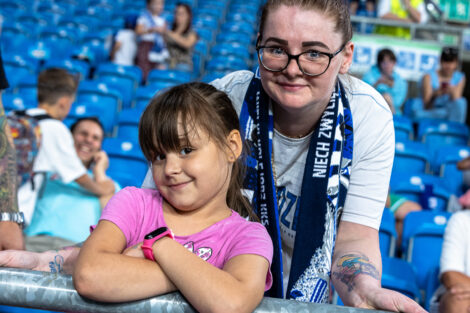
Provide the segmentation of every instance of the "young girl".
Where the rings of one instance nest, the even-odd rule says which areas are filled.
[[[272,279],[269,269],[273,251],[272,242],[265,228],[261,224],[248,221],[244,217],[253,217],[250,207],[241,193],[241,159],[242,145],[237,114],[227,95],[204,83],[190,83],[174,87],[151,102],[142,115],[139,127],[139,139],[142,150],[151,165],[154,181],[158,190],[128,187],[116,194],[105,207],[99,223],[81,249],[73,275],[74,284],[80,294],[94,300],[112,302],[131,301],[179,290],[190,303],[200,312],[251,312],[259,304],[265,291],[270,288]]]

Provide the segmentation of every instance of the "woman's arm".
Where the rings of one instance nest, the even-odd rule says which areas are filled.
[[[189,49],[193,47],[196,43],[198,39],[197,35],[193,32],[190,32],[188,36],[186,37],[183,36],[171,30],[168,30],[163,34],[167,37],[171,39],[178,45],[188,50]]]
[[[0,147],[1,145],[0,154],[0,213],[6,212],[9,213],[18,213],[17,194],[17,169],[15,149],[1,99],[1,90],[0,92]],[[8,221],[0,222],[0,251],[6,249],[24,249],[24,243],[22,231],[17,223]],[[2,66],[2,60],[0,54],[0,66]],[[3,74],[3,66],[1,69]]]
[[[460,98],[463,96],[463,92],[465,85],[465,80],[466,82],[465,76],[464,76],[459,83],[455,86],[454,87],[450,86],[448,87],[450,88],[449,93],[452,100],[455,100]]]
[[[75,182],[79,184],[82,187],[94,194],[98,196],[106,196],[110,194],[114,193],[115,189],[114,182],[108,178],[102,181],[97,181],[92,179],[89,175],[85,173],[81,176],[79,178],[75,179]]]
[[[132,257],[121,254],[126,246],[126,240],[124,234],[114,223],[105,220],[101,221],[84,244],[80,252],[73,274],[73,280],[75,287],[80,294],[93,300],[109,302],[124,302],[147,298],[177,290],[173,284],[163,272],[157,263],[141,258]],[[186,266],[185,271],[190,267]]]
[[[154,243],[153,250],[156,261],[180,291],[199,312],[252,312],[262,299],[267,275],[269,268],[269,262],[262,256],[250,254],[243,254],[232,258],[225,265],[223,270],[217,268],[200,258],[175,241],[166,237]]]
[[[406,296],[397,292],[382,288],[381,285],[381,257],[379,247],[378,231],[376,229],[351,222],[341,221],[338,232],[333,258],[331,276],[333,284],[343,302],[347,305],[363,308],[387,310],[394,312],[424,313],[425,311],[415,302]]]

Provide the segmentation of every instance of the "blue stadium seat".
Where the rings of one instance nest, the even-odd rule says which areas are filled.
[[[395,144],[395,157],[392,172],[422,173],[426,173],[429,169],[430,163],[430,158],[426,144],[416,142],[408,141],[397,141]]]
[[[44,69],[56,67],[54,68],[60,68],[65,69],[72,74],[79,75],[80,80],[88,79],[90,71],[90,66],[88,62],[82,60],[74,59],[49,59],[43,67]]]
[[[113,90],[119,94],[121,99],[123,108],[130,108],[132,100],[134,96],[135,90],[137,86],[129,77],[117,76],[108,75],[104,75],[96,79],[96,82],[98,82],[106,84],[108,88]]]
[[[211,28],[202,25],[200,26],[195,26],[194,29],[197,34],[198,34],[199,38],[203,40],[208,43],[208,45],[212,44],[213,41],[215,36],[214,34],[214,30]]]
[[[425,174],[411,174],[402,173],[396,174],[394,173],[390,182],[391,190],[395,193],[404,196],[409,200],[420,203],[424,210],[430,210],[438,212],[446,210],[448,201],[451,195],[450,191],[448,190],[445,182],[441,177]]]
[[[55,313],[51,311],[49,311],[34,309],[18,307],[14,307],[10,306],[0,305],[0,313]]]
[[[154,86],[140,86],[136,91],[135,96],[133,100],[133,107],[140,110],[141,111],[143,111],[148,104],[149,102],[152,98],[158,91]]]
[[[393,213],[386,207],[383,212],[382,218],[379,230],[379,237],[380,249],[382,257],[388,256],[391,257],[395,256],[396,240],[397,236],[395,228],[395,218]]]
[[[110,161],[110,165],[107,171],[107,174],[118,182],[123,188],[127,186],[136,186],[140,187],[148,169],[148,163],[140,149],[138,143],[133,141],[120,139],[121,138],[105,138],[103,145],[103,149],[108,155]]]
[[[249,48],[245,45],[240,44],[235,42],[224,42],[222,43],[218,43],[213,46],[210,51],[211,54],[213,58],[220,56],[232,56],[236,58],[239,58],[246,61],[250,59],[250,53]]]
[[[420,302],[421,298],[420,290],[419,290],[416,279],[416,273],[411,264],[406,261],[402,259],[390,257],[382,257],[382,278],[381,283],[383,288],[391,289],[399,292],[405,295],[418,302]]]
[[[76,120],[83,117],[98,117],[103,125],[104,130],[107,135],[113,135],[116,123],[117,118],[117,114],[112,109],[108,108],[113,105],[109,98],[101,98],[101,96],[98,96],[98,102],[93,102],[85,100],[82,98],[78,98],[78,100],[73,103],[69,113],[67,117],[72,120]]]
[[[209,71],[211,72],[206,72],[206,73],[202,78],[201,80],[204,82],[208,83],[214,80],[222,77],[226,75],[228,73],[224,71]]]
[[[219,32],[216,37],[216,42],[219,43],[230,42],[234,42],[244,46],[244,47],[248,47],[253,44],[253,43],[250,37],[242,33],[226,32]]]
[[[120,112],[118,120],[118,132],[117,137],[123,139],[132,140],[130,141],[138,142],[138,128],[139,122],[142,112],[142,111],[136,108],[131,109],[125,109]]]
[[[30,98],[20,94],[17,94],[9,92],[2,92],[1,96],[3,104],[5,111],[20,110],[37,107],[37,97],[34,97]]]
[[[96,64],[99,64],[108,60],[109,56],[109,49],[106,44],[107,40],[112,34],[105,31],[99,31],[95,32],[89,32],[85,34],[82,39],[81,44],[88,46],[91,51],[93,52],[95,59]]]
[[[35,75],[31,75],[29,76],[23,77],[21,81],[17,84],[14,90],[15,93],[20,94],[24,97],[31,98],[37,98],[37,76]]]
[[[11,89],[13,89],[17,88],[20,83],[29,77],[35,76],[35,73],[30,70],[27,66],[23,66],[18,64],[6,63],[4,66],[5,73],[8,79],[9,84]]]
[[[102,63],[97,67],[95,74],[96,77],[109,76],[114,76],[125,77],[132,80],[136,88],[142,81],[142,73],[141,69],[137,66],[128,66],[120,65],[112,63]]]
[[[236,32],[245,34],[251,38],[256,34],[255,26],[247,22],[239,21],[226,21],[221,27],[221,31],[226,32]]]
[[[175,70],[165,70],[155,69],[150,71],[147,80],[147,85],[153,85],[159,83],[164,83],[166,82],[176,84],[180,84],[188,82],[191,80],[191,73],[187,71]]]
[[[432,119],[421,119],[418,123],[418,127],[417,134],[418,140],[424,143],[428,143],[435,147],[435,146],[446,145],[465,145],[468,143],[469,135],[469,131],[468,127],[464,124],[456,122]]]
[[[434,274],[435,268],[439,266],[441,252],[442,250],[443,236],[445,231],[446,223],[435,223],[431,224],[426,224],[416,227],[410,237],[407,255],[407,260],[412,264],[415,269],[418,287],[421,289],[425,299],[431,296],[426,294],[426,290],[428,287],[430,276]]]
[[[447,187],[449,191],[459,196],[464,192],[463,179],[463,172],[457,169],[457,163],[461,160],[466,158],[470,156],[470,148],[467,146],[446,146],[436,150],[434,160],[434,172],[443,178]]]
[[[210,59],[206,65],[206,71],[211,72],[209,71],[224,72],[229,73],[238,70],[244,70],[249,69],[248,64],[243,60],[237,57],[229,56],[219,56]]]
[[[452,213],[446,212],[420,211],[417,211],[408,213],[403,223],[402,244],[402,250],[407,258],[410,258],[409,253],[409,243],[410,239],[419,228],[426,226],[426,229],[439,228],[445,227]]]
[[[117,117],[117,113],[121,110],[122,104],[121,99],[121,95],[114,90],[108,87],[105,83],[93,81],[82,81],[79,85],[77,95],[77,102],[87,104],[87,106],[100,107],[104,110],[106,110],[107,127],[105,129],[107,133],[113,133],[113,127],[116,123]],[[100,116],[100,118],[104,118],[104,116]]]
[[[395,140],[397,141],[412,140],[414,139],[414,135],[413,124],[411,119],[405,116],[399,115],[394,115],[393,117],[395,133]]]

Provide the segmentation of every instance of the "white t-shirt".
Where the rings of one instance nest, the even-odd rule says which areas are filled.
[[[119,30],[116,36],[115,41],[121,43],[120,49],[116,51],[114,57],[113,62],[120,65],[134,65],[134,60],[136,56],[137,50],[137,42],[136,35],[134,31],[130,29],[123,29]]]
[[[377,17],[381,17],[391,11],[391,0],[379,0],[377,4]],[[420,23],[426,23],[428,20],[428,15],[425,6],[425,1],[423,1],[416,9],[418,10],[421,16],[421,18]]]
[[[39,173],[34,176],[34,190],[30,181],[22,185],[18,190],[18,200],[19,210],[23,212],[25,216],[25,221],[27,225],[30,223],[34,210],[37,198],[38,192],[42,185],[44,178],[43,172],[49,172],[57,174],[60,180],[66,183],[71,182],[88,172],[77,155],[74,145],[73,138],[69,129],[60,120],[52,119],[39,120],[39,123],[42,135],[40,148],[34,162],[33,169],[34,173]],[[35,108],[27,110],[27,114],[32,116],[46,114],[43,109]]]
[[[387,195],[394,154],[394,138],[393,117],[387,104],[381,95],[372,87],[359,79],[349,76],[343,76],[341,80],[346,91],[352,114],[354,134],[354,142],[350,181],[341,220],[352,222],[379,229],[383,210]],[[277,179],[277,188],[285,186],[285,191],[278,200],[280,216],[280,222],[283,256],[284,286],[286,291],[294,245],[295,232],[292,228],[296,205],[300,198],[302,181],[311,134],[303,138],[297,139],[286,137],[275,130],[273,140],[274,159]],[[248,71],[237,71],[210,83],[218,89],[224,91],[229,95],[238,114],[240,113],[244,97],[254,73]],[[143,183],[143,188],[155,188],[150,169]]]
[[[137,25],[143,25],[145,29],[148,29],[154,27],[160,27],[165,25],[165,19],[158,15],[152,15],[152,20],[153,18],[154,26],[149,19],[147,14],[142,14],[137,20]],[[147,33],[139,36],[141,41],[146,41],[155,42],[155,37],[157,36],[161,36],[160,34],[154,33]]]

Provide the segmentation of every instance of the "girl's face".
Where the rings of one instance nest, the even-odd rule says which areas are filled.
[[[453,72],[457,70],[458,65],[458,61],[456,60],[454,61],[441,61],[440,65],[441,71],[444,76],[450,76],[454,73]]]
[[[185,27],[188,25],[189,21],[189,14],[185,7],[181,6],[178,6],[175,10],[175,16],[176,25],[179,27]]]
[[[343,44],[342,35],[334,30],[335,24],[333,19],[314,10],[307,10],[294,6],[287,6],[283,5],[271,12],[267,16],[260,46],[273,46],[285,49],[289,54],[296,55],[306,51],[312,50],[329,53],[333,53],[340,49]],[[265,90],[272,99],[286,111],[293,111],[305,108],[309,106],[326,106],[331,96],[338,73],[346,73],[352,61],[353,49],[352,43],[347,43],[343,51],[331,59],[330,64],[326,72],[319,76],[313,77],[305,75],[301,72],[296,61],[291,59],[286,69],[280,72],[273,72],[266,70],[260,63],[260,72],[262,84]]]
[[[183,143],[180,151],[165,152],[157,156],[155,161],[152,164],[152,171],[155,184],[162,195],[175,209],[182,211],[192,211],[200,209],[215,210],[222,208],[227,208],[226,198],[230,180],[231,170],[233,162],[225,152],[217,146],[215,142],[209,139],[208,135],[202,130],[188,128],[190,143]],[[178,132],[184,141],[184,130],[182,124],[179,123]]]
[[[164,0],[152,0],[148,5],[149,10],[155,15],[160,15],[163,10],[164,6]]]

